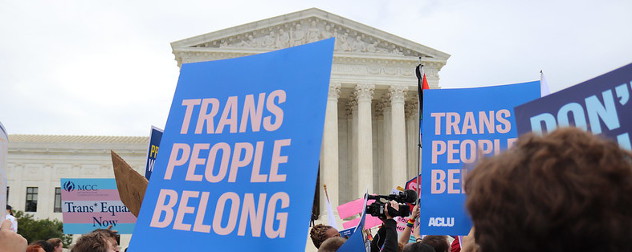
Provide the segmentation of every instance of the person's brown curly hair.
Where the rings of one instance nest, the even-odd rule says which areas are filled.
[[[546,136],[528,134],[519,138],[514,147],[499,155],[481,160],[466,178],[465,187],[467,195],[466,206],[471,216],[475,230],[475,239],[482,252],[513,251],[632,251],[632,167],[632,153],[622,149],[615,143],[575,128],[566,128],[557,130]]]
[[[318,252],[336,252],[347,240],[347,239],[340,237],[334,237],[324,240],[318,249]]]
[[[71,252],[107,252],[108,248],[108,241],[109,237],[107,237],[104,233],[100,232],[92,232],[81,236],[71,250]]]
[[[310,231],[310,236],[314,245],[316,248],[320,248],[321,244],[328,238],[325,232],[329,229],[333,227],[331,226],[320,224],[316,224],[318,225],[313,226],[311,230]]]

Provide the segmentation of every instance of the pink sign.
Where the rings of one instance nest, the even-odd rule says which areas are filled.
[[[137,219],[121,201],[118,192],[115,179],[61,179],[61,192],[63,224],[63,229],[65,234],[84,234],[92,231],[96,229],[105,229],[111,226],[111,230],[116,230],[120,234],[132,234]]]

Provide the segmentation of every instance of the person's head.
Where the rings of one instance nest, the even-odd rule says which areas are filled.
[[[111,239],[105,235],[101,232],[91,232],[80,237],[75,244],[71,250],[71,252],[115,252]]]
[[[334,252],[338,250],[346,241],[347,240],[341,237],[333,237],[326,239],[320,246],[317,252]]]
[[[113,238],[114,239],[118,239],[119,235],[117,231],[113,230],[112,231],[109,227],[108,229],[96,229],[91,232],[99,232],[103,234],[107,237]]]
[[[62,252],[63,250],[63,243],[61,239],[59,238],[51,238],[46,241],[54,247],[54,252]]]
[[[474,237],[482,252],[508,251],[632,251],[632,244],[629,240],[632,234],[632,153],[624,150],[614,143],[575,128],[557,129],[549,135],[541,136],[530,133],[519,138],[514,147],[494,157],[484,159],[466,176],[465,189],[467,194],[466,205],[476,230]]]
[[[448,243],[447,236],[435,235],[428,235],[424,236],[421,242],[421,243],[426,244],[432,247],[433,247],[436,252],[448,252],[450,248],[450,244]]]
[[[96,233],[100,233],[104,235],[112,245],[115,252],[119,252],[120,249],[118,245],[119,245],[118,242],[120,238],[120,237],[117,231],[114,231],[109,228],[107,229],[96,229],[91,232]]]
[[[48,241],[41,240],[37,240],[39,241],[35,241],[31,244],[36,244],[40,246],[44,249],[45,252],[54,252],[54,246],[47,242]]]
[[[45,250],[38,244],[32,244],[28,246],[27,245],[26,252],[45,252]]]
[[[410,243],[404,246],[402,252],[435,252],[434,248],[426,244],[420,243],[422,242],[416,242],[414,243]]]
[[[12,207],[10,205],[6,205],[6,213],[11,214],[9,215],[13,215]]]
[[[319,224],[313,226],[310,232],[310,236],[314,245],[316,248],[320,248],[321,244],[327,239],[333,237],[338,237],[341,235],[340,234],[336,229],[331,226]]]

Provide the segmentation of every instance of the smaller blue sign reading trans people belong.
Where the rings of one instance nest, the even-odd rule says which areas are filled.
[[[516,107],[516,118],[519,134],[531,132],[542,133],[552,132],[558,127],[573,126],[578,127],[596,134],[600,134],[618,142],[621,147],[632,151],[631,141],[632,125],[632,63],[618,69],[544,97]]]
[[[145,195],[129,251],[275,251],[304,251],[307,237],[316,181],[333,53],[334,39],[329,39],[304,45],[267,53],[225,60],[183,64],[153,173]]]
[[[420,230],[422,235],[467,235],[471,227],[471,222],[464,206],[465,196],[462,184],[464,165],[473,164],[480,155],[493,155],[511,146],[517,136],[513,107],[540,97],[540,88],[539,81],[524,83],[489,87],[454,89],[434,89],[424,90],[422,173],[420,220]]]

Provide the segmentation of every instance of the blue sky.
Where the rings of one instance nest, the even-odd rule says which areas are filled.
[[[544,71],[553,92],[560,90],[632,62],[632,36],[630,32],[632,0],[576,1],[544,0],[520,1],[483,0],[479,1],[453,0],[380,1],[376,0],[354,1],[220,1],[163,1],[159,0],[65,1],[16,1],[0,0],[0,120],[11,134],[119,135],[147,136],[151,125],[164,126],[178,75],[178,69],[170,47],[170,42],[246,23],[313,7],[319,8],[453,55],[440,73],[443,88],[466,87],[524,82],[538,79],[540,70]]]

